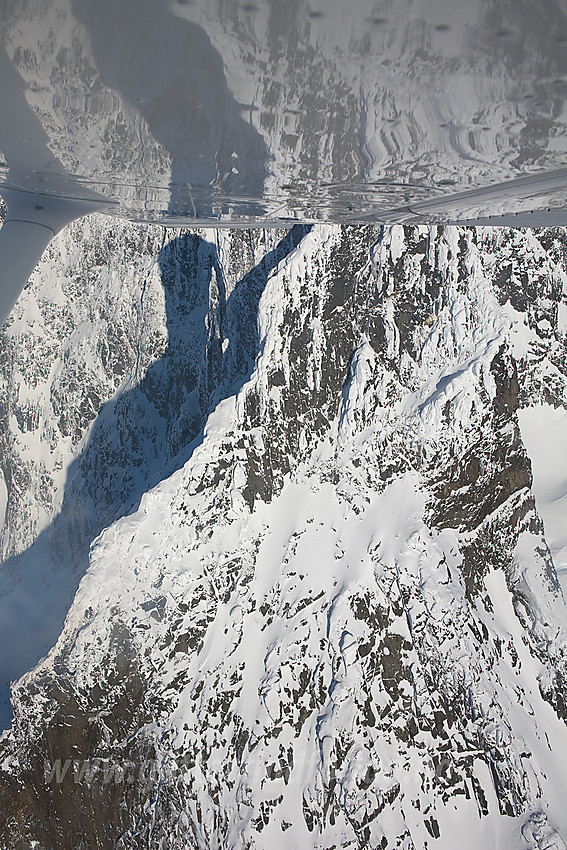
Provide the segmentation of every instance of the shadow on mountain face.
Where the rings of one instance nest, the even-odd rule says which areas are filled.
[[[0,605],[0,728],[7,728],[11,722],[10,684],[34,666],[56,642],[79,583],[88,566],[90,544],[110,523],[136,510],[144,493],[188,460],[209,414],[222,399],[237,393],[251,375],[258,347],[257,320],[259,301],[271,271],[297,246],[309,228],[297,225],[228,293],[216,246],[191,233],[168,242],[158,255],[165,296],[169,345],[161,358],[152,364],[138,385],[106,402],[93,424],[85,448],[69,467],[61,511],[25,552],[2,565],[5,586],[13,578],[11,587],[2,590]]]

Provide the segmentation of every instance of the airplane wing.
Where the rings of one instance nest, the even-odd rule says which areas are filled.
[[[567,224],[567,6],[564,0],[465,0],[259,0],[229,4],[213,0],[0,0],[0,192],[9,210],[0,236],[1,282],[0,321],[4,319],[52,234],[73,218],[97,210],[138,221],[187,226],[272,226],[291,222],[485,224],[499,226],[563,226]]]

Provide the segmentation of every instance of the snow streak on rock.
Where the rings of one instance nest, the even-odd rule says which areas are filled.
[[[83,362],[103,378],[105,406],[76,423],[76,443],[57,428],[44,400],[55,379],[45,376],[29,440],[51,427],[61,464],[68,477],[49,481],[50,504],[30,528],[20,523],[29,503],[8,486],[7,552],[27,551],[8,563],[15,595],[29,571],[64,551],[62,574],[70,587],[82,577],[59,639],[47,657],[13,686],[14,725],[2,742],[0,846],[169,848],[335,847],[410,848],[469,846],[563,848],[567,685],[564,603],[532,494],[530,462],[520,438],[517,411],[545,387],[551,404],[565,405],[565,298],[559,234],[424,228],[318,228],[281,233],[187,234],[174,238],[128,226],[124,240],[148,239],[130,264],[137,322],[124,321],[125,345],[108,344],[108,359],[131,351],[114,385],[94,352],[109,335],[94,320],[60,360],[46,353],[49,366]],[[37,301],[42,279],[58,280],[62,241],[39,272],[27,301],[39,313],[40,338],[67,339],[56,309]],[[4,434],[15,466],[22,434],[13,397]],[[108,255],[100,313],[125,293],[113,281],[113,260]],[[74,418],[95,380],[89,375],[65,409]],[[25,348],[17,318],[10,328],[14,364]],[[95,218],[92,228],[103,246],[110,226]],[[94,312],[96,299],[86,293],[73,309]],[[6,377],[6,393],[15,396],[15,378]]]

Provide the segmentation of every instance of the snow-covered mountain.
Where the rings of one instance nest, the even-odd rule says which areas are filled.
[[[537,411],[567,409],[567,291],[562,232],[320,226],[282,231],[173,232],[93,218],[69,226],[52,244],[3,333],[1,430],[5,512],[0,617],[3,680],[11,679],[14,718],[0,745],[0,848],[356,848],[564,848],[567,727],[566,609],[550,550],[561,552],[555,529],[549,535],[535,506],[529,448],[537,439]]]

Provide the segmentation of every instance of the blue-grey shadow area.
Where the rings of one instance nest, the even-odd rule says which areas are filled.
[[[142,114],[155,141],[169,153],[171,174],[169,212],[208,217],[212,214],[212,199],[217,207],[222,198],[230,204],[238,202],[240,214],[260,216],[265,213],[263,206],[253,200],[262,198],[269,156],[264,139],[246,118],[242,106],[237,102],[229,88],[224,71],[223,59],[202,27],[173,14],[166,3],[147,0],[72,0],[73,13],[87,29],[91,54],[102,83]],[[125,150],[120,130],[109,122],[106,141],[112,152],[113,167],[118,170],[131,159],[138,160],[139,151]]]
[[[159,253],[159,266],[165,294],[168,344],[162,356],[151,365],[136,386],[115,396],[100,409],[83,450],[69,467],[61,511],[24,554],[5,562],[0,569],[0,728],[6,728],[11,721],[10,684],[37,663],[56,642],[79,583],[89,563],[89,549],[94,539],[113,521],[136,510],[144,493],[188,460],[203,431],[207,416],[222,399],[237,393],[250,376],[258,350],[258,305],[270,273],[297,246],[309,228],[296,225],[273,249],[227,293],[227,284],[215,245],[191,233],[169,241]],[[250,237],[242,230],[242,239]]]

